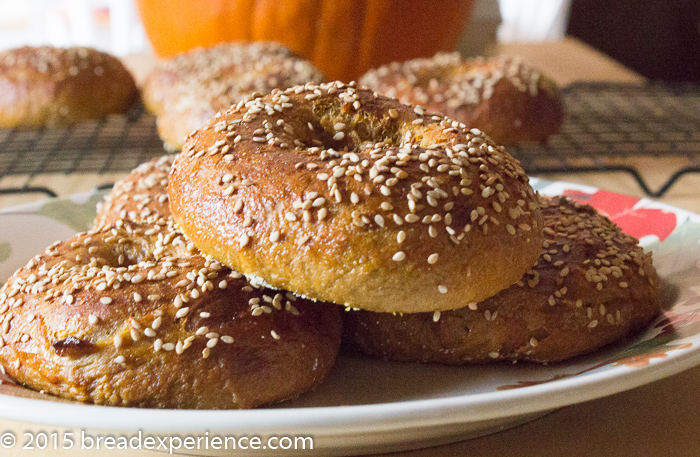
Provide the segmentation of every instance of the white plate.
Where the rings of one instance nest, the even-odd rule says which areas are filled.
[[[266,409],[235,411],[150,410],[93,406],[63,401],[16,386],[0,384],[0,416],[16,420],[79,428],[119,430],[127,434],[141,429],[145,434],[165,433],[273,436],[311,436],[317,455],[343,455],[400,450],[454,441],[492,432],[529,420],[553,409],[630,389],[690,368],[700,361],[700,216],[650,200],[632,198],[577,185],[533,180],[534,187],[545,195],[568,194],[596,206],[653,251],[655,264],[666,284],[664,314],[642,335],[592,356],[550,366],[527,364],[453,367],[392,363],[358,357],[341,356],[324,386],[296,400]],[[68,199],[53,199],[0,212],[0,278],[5,278],[56,239],[63,239],[89,226],[100,194],[81,194]],[[232,451],[199,451],[199,455],[232,455]]]

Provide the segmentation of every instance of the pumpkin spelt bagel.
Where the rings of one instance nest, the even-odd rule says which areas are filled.
[[[456,53],[440,53],[431,58],[422,58],[400,63],[396,62],[368,72],[359,79],[359,83],[375,90],[384,95],[397,98],[402,102],[424,106],[429,110],[441,113],[460,121],[469,126],[478,128],[487,133],[499,144],[514,144],[531,141],[540,142],[559,131],[563,120],[563,107],[560,93],[555,83],[519,58],[505,57],[464,60]]]
[[[43,47],[25,47],[0,52],[0,128],[56,126],[66,125],[91,119],[99,119],[109,114],[124,113],[138,101],[138,92],[134,79],[117,58],[96,50],[83,47],[63,48]]]
[[[163,220],[140,224],[123,221],[56,243],[15,273],[0,291],[0,318],[3,324],[0,340],[0,362],[14,379],[34,389],[80,401],[106,405],[172,408],[248,408],[294,397],[320,383],[334,362],[340,338],[340,319],[338,307],[313,303],[250,285],[241,275],[201,256],[169,222]]]
[[[640,330],[658,314],[661,302],[660,281],[652,264],[651,253],[646,254],[633,237],[623,234],[616,225],[589,206],[580,205],[564,198],[553,198],[544,200],[544,232],[543,253],[538,262],[518,283],[488,299],[457,310],[443,312],[396,315],[360,311],[344,313],[345,341],[348,345],[372,355],[393,360],[456,364],[494,360],[526,360],[540,362],[553,362],[590,352]]]
[[[276,88],[285,88],[299,84],[323,81],[323,76],[313,65],[297,56],[286,47],[276,43],[264,42],[246,43],[223,43],[211,48],[199,48],[157,64],[144,85],[144,102],[148,109],[157,115],[157,129],[167,148],[174,150],[179,150],[188,134],[204,125],[216,112],[223,110],[240,101],[244,96],[254,92],[267,93]]]
[[[416,312],[460,308],[467,302],[481,300],[516,282],[536,261],[541,249],[541,214],[527,177],[517,161],[477,130],[468,131],[464,125],[355,87],[336,82],[317,86],[310,84],[247,99],[209,122],[188,140],[170,175],[169,196],[174,219],[200,250],[254,280],[307,297],[374,311]]]
[[[98,206],[97,215],[94,222],[94,226],[109,225],[123,219],[135,221],[156,217],[161,218],[170,218],[170,211],[167,190],[168,177],[175,155],[166,155],[141,164],[125,177],[115,183],[112,190]]]

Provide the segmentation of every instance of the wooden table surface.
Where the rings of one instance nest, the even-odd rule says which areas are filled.
[[[530,423],[492,435],[444,446],[390,455],[406,457],[480,456],[484,457],[521,456],[567,456],[571,457],[616,456],[700,456],[700,418],[695,405],[700,404],[700,366],[675,376],[629,391],[601,399],[563,408]],[[644,83],[644,78],[572,38],[561,41],[548,43],[500,45],[493,51],[500,54],[521,55],[563,85],[576,81],[602,81]],[[635,181],[625,174],[594,173],[585,175],[550,175],[543,178],[582,183],[625,194],[643,196]],[[100,184],[112,182],[119,176],[111,175],[38,176],[34,181],[64,194],[88,190]],[[691,175],[683,178],[661,201],[700,213],[700,175]],[[0,450],[2,456],[15,457],[28,455],[75,456],[107,455],[132,457],[162,455],[147,451],[50,451],[21,450],[17,446],[10,450]],[[658,162],[634,162],[653,185],[663,181],[669,173]],[[4,420],[0,420],[0,431],[12,430],[19,436],[26,431],[63,429]],[[125,60],[141,78],[154,62],[150,56],[133,56]],[[0,197],[0,208],[37,197]],[[22,178],[4,178],[0,185],[7,186],[15,179],[21,184]]]

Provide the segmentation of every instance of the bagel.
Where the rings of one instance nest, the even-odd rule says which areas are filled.
[[[137,167],[128,175],[115,183],[112,190],[98,207],[94,226],[109,225],[123,219],[135,221],[152,218],[170,218],[170,211],[167,191],[168,173],[176,155],[166,155],[142,164]]]
[[[168,408],[248,408],[292,398],[320,383],[334,362],[340,338],[340,316],[337,307],[312,303],[250,284],[238,274],[203,256],[166,220],[137,223],[120,221],[54,244],[16,272],[0,290],[0,319],[2,323],[0,362],[14,379],[28,387],[61,397],[102,405]]]
[[[266,93],[275,88],[284,88],[308,82],[322,82],[323,75],[309,62],[300,58],[287,48],[277,43],[266,42],[242,43],[223,43],[211,48],[198,48],[168,60],[158,63],[144,84],[144,102],[147,108],[157,116],[157,129],[167,148],[179,151],[187,134],[200,127],[218,111],[227,109],[250,93],[257,92]]]
[[[459,308],[469,301],[479,301],[513,284],[538,260],[542,238],[541,213],[528,179],[517,161],[478,130],[467,130],[463,124],[339,82],[326,84],[300,86],[264,96],[254,95],[213,119],[189,138],[181,154],[173,164],[168,189],[172,214],[184,232],[202,252],[247,275],[250,280],[310,298],[373,311],[419,312]]]
[[[138,100],[138,91],[133,77],[117,58],[91,48],[80,47],[56,48],[48,46],[25,47],[0,52],[0,128],[55,126],[67,125],[91,119],[98,119],[110,114],[126,113]]]
[[[525,142],[541,142],[559,131],[563,120],[563,106],[560,93],[555,83],[519,58],[505,57],[464,60],[456,53],[440,53],[431,58],[422,58],[400,63],[396,62],[370,71],[359,79],[359,83],[388,96],[398,98],[401,102],[425,106],[429,110],[441,113],[487,133],[498,143],[510,145]]]
[[[473,303],[460,309],[445,312],[396,315],[361,311],[344,313],[345,342],[348,346],[372,355],[392,360],[457,364],[498,360],[525,360],[537,362],[556,362],[593,351],[642,329],[659,313],[661,301],[660,281],[652,264],[651,253],[645,253],[634,238],[625,234],[610,220],[596,213],[593,208],[575,203],[565,198],[551,198],[543,202],[545,238],[542,255],[537,264],[514,285],[479,303]]]

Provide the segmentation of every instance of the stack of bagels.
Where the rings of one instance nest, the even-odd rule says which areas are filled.
[[[555,362],[591,352],[641,329],[659,312],[661,286],[648,252],[595,209],[563,198],[542,198],[534,192],[519,162],[479,127],[490,128],[504,142],[540,141],[560,127],[562,113],[560,96],[551,81],[517,59],[463,61],[451,54],[373,69],[357,83],[321,82],[316,70],[293,56],[280,67],[269,64],[287,54],[276,45],[226,45],[193,54],[219,82],[208,84],[220,94],[237,92],[230,108],[222,109],[187,137],[180,153],[143,164],[116,185],[99,209],[93,229],[53,245],[14,274],[0,291],[0,363],[20,383],[60,396],[97,404],[179,408],[247,408],[292,398],[320,384],[333,365],[342,339],[346,348],[390,360],[452,364],[495,361]],[[260,78],[287,87],[240,95],[228,75],[242,69],[274,73]],[[159,102],[201,115],[192,101],[178,104],[185,91],[178,89],[169,95],[159,87]],[[149,81],[186,80],[190,88],[198,76],[166,77],[159,67]],[[191,67],[184,56],[175,64],[162,64],[168,72]],[[306,77],[303,85],[279,83]]]

